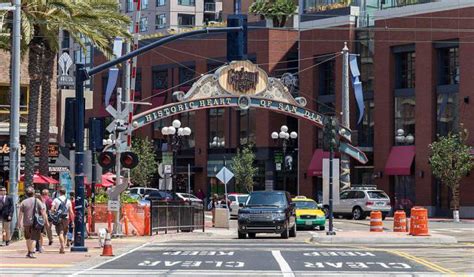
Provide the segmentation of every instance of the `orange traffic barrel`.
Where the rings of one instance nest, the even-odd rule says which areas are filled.
[[[410,228],[410,233],[408,234],[415,236],[429,236],[428,227],[428,214],[427,209],[426,209],[422,207],[414,207],[411,209]]]
[[[393,231],[396,232],[407,232],[407,221],[405,212],[403,210],[399,210],[394,213],[394,222]]]
[[[382,213],[379,211],[372,211],[370,214],[370,232],[383,232],[383,228]]]
[[[111,240],[111,236],[109,232],[107,232],[103,249],[103,254],[102,252],[101,256],[114,256],[112,248]]]

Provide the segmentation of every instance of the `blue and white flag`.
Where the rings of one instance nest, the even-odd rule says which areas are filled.
[[[106,88],[105,101],[106,108],[109,104],[112,93],[116,85],[118,78],[119,69],[118,68],[114,66],[109,71],[108,80]],[[113,50],[113,54],[115,58],[115,59],[121,57],[122,55],[122,49],[123,39],[119,37],[118,37],[114,39]]]
[[[363,92],[362,88],[362,84],[360,81],[360,72],[358,68],[357,59],[357,55],[351,54],[349,55],[350,63],[350,69],[352,74],[352,78],[355,97],[356,101],[358,105],[359,113],[359,117],[357,123],[359,125],[364,115],[365,109]]]

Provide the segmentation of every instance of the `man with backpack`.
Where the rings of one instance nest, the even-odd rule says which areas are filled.
[[[53,200],[50,216],[55,227],[60,243],[60,249],[59,253],[64,255],[65,236],[68,232],[69,218],[73,218],[73,213],[72,206],[70,200],[66,196],[66,191],[64,187],[59,190],[59,197]]]

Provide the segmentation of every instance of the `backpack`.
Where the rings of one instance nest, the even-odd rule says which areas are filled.
[[[52,213],[50,215],[50,220],[54,223],[52,224],[57,225],[60,221],[62,219],[66,219],[68,215],[68,211],[66,203],[67,199],[66,201],[62,201],[59,197],[60,204],[58,208]]]

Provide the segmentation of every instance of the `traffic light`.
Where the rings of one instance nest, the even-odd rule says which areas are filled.
[[[123,152],[125,153],[121,153],[120,160],[121,163],[124,168],[132,169],[136,167],[138,164],[139,160],[138,155],[132,152]]]
[[[327,117],[327,119],[324,126],[323,133],[323,147],[325,151],[336,151],[339,147],[339,133],[338,135],[339,126],[338,121],[336,117]]]
[[[99,165],[104,169],[106,170],[112,168],[114,165],[115,167],[115,154],[111,152],[102,152],[99,154],[98,161]]]

